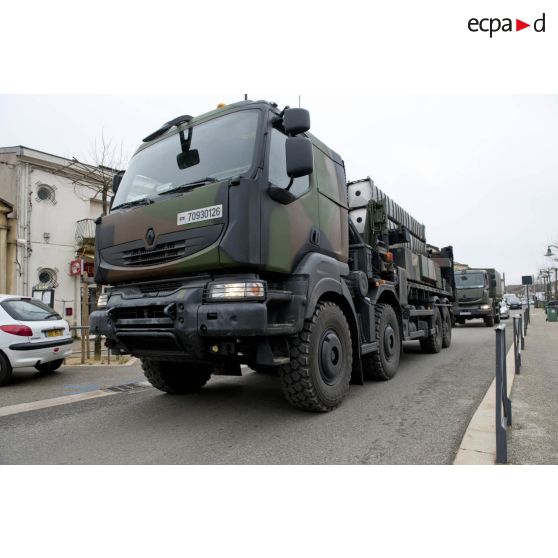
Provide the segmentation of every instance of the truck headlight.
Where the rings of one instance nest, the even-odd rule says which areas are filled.
[[[104,308],[107,306],[108,300],[108,295],[109,294],[105,293],[99,296],[97,303],[97,308]]]
[[[482,305],[481,308],[483,310],[487,310],[491,308],[491,306],[486,304],[484,305]]]
[[[228,300],[264,300],[266,295],[265,283],[262,281],[252,281],[250,282],[219,283],[211,284],[208,289],[207,298],[209,301]]]

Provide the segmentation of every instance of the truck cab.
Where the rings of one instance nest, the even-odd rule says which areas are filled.
[[[482,318],[486,326],[490,327],[500,322],[499,304],[502,299],[502,289],[500,275],[495,269],[468,269],[455,274],[455,278],[458,307],[456,311],[456,322],[462,325],[468,320]]]

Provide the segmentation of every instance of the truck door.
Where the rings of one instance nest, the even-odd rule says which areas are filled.
[[[262,264],[267,271],[290,273],[305,254],[318,249],[319,233],[318,206],[315,172],[311,175],[295,179],[289,190],[298,199],[287,205],[273,200],[266,194],[262,195],[261,242]],[[265,171],[268,179],[265,188],[270,184],[285,189],[289,184],[290,180],[286,173],[286,164],[285,147],[286,135],[277,128],[272,128],[268,136],[268,141]]]

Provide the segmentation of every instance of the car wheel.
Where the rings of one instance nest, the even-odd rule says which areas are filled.
[[[12,367],[6,356],[0,353],[0,385],[6,385],[10,381],[12,374]]]
[[[51,373],[56,371],[62,365],[64,361],[63,359],[59,359],[59,360],[52,361],[50,362],[37,365],[35,367],[39,372],[44,373]]]

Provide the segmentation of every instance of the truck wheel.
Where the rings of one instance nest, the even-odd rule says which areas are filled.
[[[435,333],[423,339],[420,339],[420,345],[423,352],[428,353],[438,353],[442,350],[443,334],[443,326],[442,317],[440,312],[438,308],[436,308],[434,321]]]
[[[444,308],[443,313],[443,324],[442,347],[447,348],[451,346],[452,332],[452,322],[448,308]]]
[[[52,361],[47,363],[36,365],[35,367],[39,372],[44,373],[51,373],[57,370],[62,365],[64,361],[63,359],[59,359],[59,360]]]
[[[368,379],[383,381],[391,380],[395,375],[399,365],[401,350],[401,340],[399,328],[399,323],[395,312],[392,306],[387,304],[377,304],[375,309],[376,335],[378,342],[378,351],[364,356],[362,360],[364,376]]]
[[[187,364],[163,361],[157,361],[149,359],[142,359],[142,366],[144,374],[153,387],[170,394],[182,394],[195,392],[200,390],[207,382],[211,375],[211,369],[207,366],[196,364]]]
[[[306,320],[302,331],[289,339],[290,353],[290,363],[279,367],[279,374],[284,395],[291,405],[309,411],[327,412],[337,407],[345,397],[348,391],[352,368],[352,347],[349,326],[343,313],[338,306],[330,302],[319,302],[311,319]]]
[[[492,314],[489,316],[485,316],[484,318],[484,322],[487,327],[493,327],[494,325],[494,315]]]
[[[8,384],[11,378],[12,374],[12,369],[11,365],[9,361],[5,356],[5,355],[0,352],[0,386]]]

